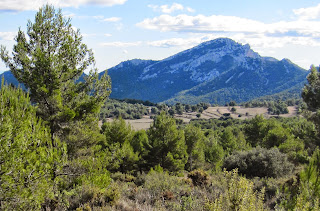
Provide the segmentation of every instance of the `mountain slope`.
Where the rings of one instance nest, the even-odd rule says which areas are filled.
[[[0,75],[0,79],[1,81],[3,77],[4,79],[4,83],[6,84],[10,84],[17,87],[20,86],[24,89],[25,89],[25,88],[24,84],[20,83],[19,82],[15,77],[11,71],[6,71],[1,74]],[[80,81],[82,82],[86,79],[83,79],[87,76],[86,75],[84,72],[81,77],[77,80],[77,82]],[[1,87],[1,82],[0,84],[0,89]]]
[[[19,86],[19,82],[17,80],[11,72],[12,71],[6,71],[1,74],[0,75],[0,79],[1,81],[3,77],[4,79],[5,84],[11,84],[15,86]],[[0,84],[0,89],[1,87],[1,82]],[[24,88],[23,84],[22,87]]]
[[[215,40],[209,41],[160,61],[136,60],[126,61],[108,71],[113,83],[113,92],[110,97],[117,98],[132,98],[156,102],[177,103],[175,102],[188,103],[208,102],[213,103],[223,103],[233,100],[240,102],[249,100],[266,95],[274,94],[291,88],[306,81],[307,71],[299,67],[286,59],[280,61],[269,57],[262,57],[251,49],[249,45],[242,45],[230,39],[224,38],[220,38]]]

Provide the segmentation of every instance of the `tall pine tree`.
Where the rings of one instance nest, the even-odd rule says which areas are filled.
[[[68,123],[84,119],[89,115],[98,113],[102,102],[110,95],[110,79],[106,74],[99,79],[98,73],[94,66],[95,62],[93,52],[86,45],[82,43],[82,37],[79,30],[74,30],[71,24],[71,19],[65,19],[62,14],[61,10],[55,10],[53,6],[46,5],[37,12],[34,23],[28,21],[26,34],[19,29],[18,33],[11,57],[6,49],[2,45],[0,54],[2,59],[17,79],[29,89],[32,101],[36,103],[38,108],[37,113],[42,118],[47,121],[50,126],[52,141],[56,135],[61,137],[64,133],[69,131]],[[84,77],[84,71],[90,71],[88,75]]]

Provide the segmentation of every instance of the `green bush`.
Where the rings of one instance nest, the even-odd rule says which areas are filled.
[[[69,199],[69,209],[72,210],[77,210],[75,209],[84,210],[97,210],[97,208],[106,208],[111,206],[115,204],[120,197],[120,193],[115,184],[113,184],[108,187],[103,189],[93,185],[83,185],[78,187],[73,190],[73,194],[72,195]]]
[[[289,162],[287,156],[279,151],[277,148],[267,149],[258,147],[248,151],[241,151],[233,153],[232,155],[226,158],[223,165],[227,170],[238,169],[240,174],[244,174],[248,177],[280,177],[288,174],[292,172],[293,168],[293,164]]]
[[[225,171],[223,176],[220,182],[224,186],[224,190],[219,197],[212,200],[208,200],[205,206],[205,210],[223,211],[227,210],[227,211],[231,210],[246,211],[257,210],[261,211],[266,210],[263,203],[264,199],[264,188],[260,191],[254,191],[253,182],[243,177],[239,176],[237,170],[232,171],[228,172]]]
[[[172,176],[170,175],[166,172],[158,172],[154,170],[152,170],[146,175],[144,185],[143,183],[143,188],[149,192],[147,193],[155,199],[161,197],[162,197],[164,193],[166,193],[171,192],[173,196],[177,196],[183,194],[181,193],[187,191],[187,192],[191,191],[189,185],[185,183],[182,179],[176,176]]]

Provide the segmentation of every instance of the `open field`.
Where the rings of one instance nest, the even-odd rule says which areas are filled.
[[[231,107],[227,107],[221,106],[219,107],[210,107],[204,111],[203,112],[200,118],[205,119],[209,119],[214,118],[218,119],[224,115],[222,114],[229,113],[230,113],[230,116],[235,119],[250,119],[257,115],[262,115],[266,118],[269,118],[277,115],[272,115],[268,114],[268,108],[264,107],[248,108],[237,106],[235,106],[236,110],[233,114],[231,111]],[[181,119],[185,122],[189,122],[192,119],[198,118],[196,116],[197,112],[187,112],[189,113],[184,113],[181,115],[175,115],[175,118]],[[289,108],[288,106],[289,113],[287,114],[282,114],[278,116],[282,117],[293,117],[297,115],[297,110],[294,106],[290,106]]]
[[[221,106],[219,107],[210,107],[201,113],[201,117],[199,118],[205,119],[209,119],[214,118],[218,119],[226,113],[230,113],[230,116],[235,119],[250,119],[257,115],[263,115],[266,119],[276,115],[269,115],[266,107],[247,108],[238,106],[235,106],[236,110],[233,114],[231,111],[231,107],[225,107]],[[151,119],[149,115],[147,115],[140,119],[130,120],[124,120],[128,123],[130,123],[134,130],[148,129],[152,123],[154,119]],[[197,119],[197,112],[186,112],[181,115],[175,115],[175,118],[182,119],[184,123],[189,123],[191,119]],[[289,114],[282,114],[278,116],[282,117],[292,117],[297,116],[297,109],[293,106],[288,106]],[[112,119],[108,117],[107,121],[112,121]]]

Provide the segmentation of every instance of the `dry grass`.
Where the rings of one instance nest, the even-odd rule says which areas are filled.
[[[150,119],[150,116],[144,116],[142,117],[144,118],[131,120],[129,119],[124,120],[131,125],[134,130],[140,130],[144,129],[145,130],[149,128],[150,128],[151,125],[153,121],[153,119]],[[113,121],[113,119],[111,118],[107,118],[106,121],[109,122]],[[102,121],[99,121],[99,125],[101,128],[102,122]]]
[[[140,130],[144,129],[145,130],[149,128],[150,128],[151,125],[153,121],[153,119],[150,119],[150,116],[142,116],[144,117],[140,119],[130,120],[125,120],[127,124],[128,123],[132,125],[130,126],[132,126],[134,130]]]

